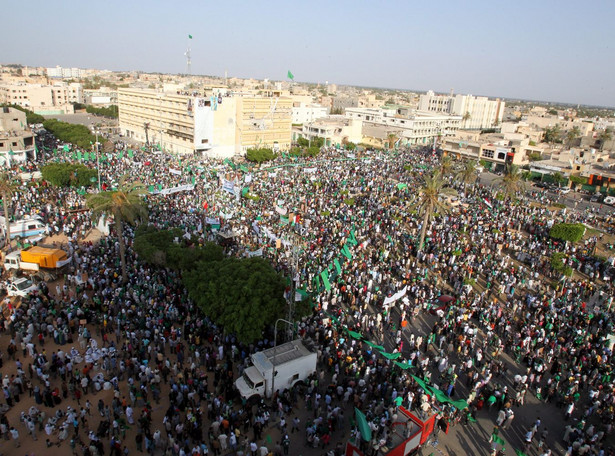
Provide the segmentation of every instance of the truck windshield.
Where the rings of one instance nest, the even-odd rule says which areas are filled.
[[[256,388],[254,384],[246,373],[245,374],[244,372],[243,377],[247,385],[252,389]]]
[[[28,280],[15,284],[17,289],[20,290],[24,290],[30,287],[33,284]]]

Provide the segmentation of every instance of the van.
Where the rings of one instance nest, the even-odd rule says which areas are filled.
[[[46,235],[48,231],[48,227],[39,217],[34,217],[32,218],[24,219],[13,222],[10,223],[10,238],[13,239],[27,238],[33,236],[37,236]],[[0,232],[4,233],[6,230],[6,226],[4,217],[0,217]]]
[[[608,197],[604,198],[603,203],[609,205],[615,205],[615,196],[606,196]]]

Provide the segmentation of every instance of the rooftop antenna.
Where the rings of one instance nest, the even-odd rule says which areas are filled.
[[[187,74],[191,76],[191,57],[190,40],[192,40],[192,35],[188,34],[188,43],[187,50],[184,54],[186,58],[186,66]]]

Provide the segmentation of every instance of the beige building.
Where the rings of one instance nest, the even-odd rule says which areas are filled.
[[[427,145],[432,143],[435,138],[454,135],[458,129],[461,121],[461,116],[455,116],[446,114],[415,111],[405,106],[387,106],[383,108],[347,108],[345,114],[348,118],[360,120],[364,122],[384,126],[395,131],[402,145]]]
[[[2,107],[0,111],[0,165],[5,166],[26,161],[27,159],[35,157],[35,145],[34,136],[27,126],[25,113],[14,108]]]
[[[38,114],[65,114],[74,113],[74,109],[72,103],[82,103],[85,101],[81,84],[77,83],[59,83],[52,85],[18,83],[14,84],[0,84],[0,101],[3,103],[14,104],[30,110]]]
[[[355,119],[346,118],[341,116],[329,116],[312,121],[303,125],[300,133],[295,133],[293,139],[296,140],[300,137],[310,140],[317,138],[323,138],[326,146],[340,146],[348,142],[357,143],[361,142],[362,138],[362,121]]]
[[[290,148],[291,138],[291,115],[292,101],[287,98],[245,96],[223,96],[215,92],[184,94],[158,92],[154,90],[123,88],[118,90],[119,120],[121,134],[145,143],[158,144],[164,149],[176,153],[187,154],[197,152],[219,157],[229,157],[235,155],[244,155],[248,148],[267,147],[277,150],[286,150]]]
[[[543,149],[539,147],[529,145],[529,139],[517,140],[507,140],[505,139],[495,140],[487,138],[480,138],[476,140],[464,140],[457,137],[452,138],[445,138],[442,144],[442,148],[444,153],[458,159],[464,159],[490,162],[492,170],[498,169],[502,170],[507,164],[514,164],[518,166],[522,166],[530,163],[530,156],[534,153],[542,153]]]
[[[494,100],[490,100],[486,97],[477,97],[470,95],[436,95],[433,91],[429,91],[425,94],[420,96],[419,101],[419,110],[437,113],[445,113],[462,116],[462,120],[460,124],[460,129],[486,129],[495,127],[502,122],[505,107],[505,103],[498,99]]]

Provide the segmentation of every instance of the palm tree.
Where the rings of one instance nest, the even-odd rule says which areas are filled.
[[[544,135],[543,137],[544,141],[552,145],[560,140],[561,132],[559,124],[556,124],[556,125],[552,127],[548,127],[544,129]]]
[[[552,179],[557,183],[558,187],[560,187],[562,182],[563,182],[567,179],[563,176],[563,174],[559,172],[554,172],[552,175]]]
[[[610,141],[613,137],[612,130],[609,126],[606,129],[602,131],[598,137],[598,138],[600,142],[600,151],[602,152],[606,142]]]
[[[453,166],[453,162],[451,157],[449,155],[445,155],[447,156],[442,157],[440,167],[440,169],[442,176],[449,174]]]
[[[124,176],[119,185],[117,190],[97,193],[89,195],[86,200],[88,206],[92,211],[95,219],[104,214],[113,216],[118,237],[119,244],[123,283],[127,282],[126,250],[123,234],[123,223],[134,224],[136,220],[145,217],[147,213],[146,209],[142,204],[141,198],[145,191],[144,187],[141,183],[133,182],[127,182]]]
[[[419,190],[417,203],[415,205],[417,212],[423,217],[418,248],[418,252],[422,251],[427,228],[433,214],[437,209],[443,212],[448,211],[448,204],[442,200],[444,196],[456,195],[455,189],[444,187],[446,182],[443,178],[441,172],[436,170],[430,175],[425,175],[423,185]]]
[[[581,134],[580,129],[578,126],[574,126],[572,129],[567,132],[566,137],[566,141],[568,148]]]
[[[465,126],[466,123],[471,119],[471,115],[469,111],[465,111],[467,112],[463,115],[462,120]]]
[[[464,164],[460,171],[458,172],[456,177],[462,182],[464,189],[465,194],[466,185],[471,184],[475,182],[477,178],[477,171],[476,173],[477,162],[472,160],[467,160]]]
[[[9,204],[15,190],[15,186],[7,173],[0,173],[0,196],[2,197],[3,207],[3,211],[5,219],[5,246],[10,247],[10,221]]]
[[[509,197],[513,195],[518,191],[525,189],[525,183],[523,180],[519,167],[513,164],[507,165],[504,177],[498,180],[504,191],[505,195]]]
[[[398,136],[394,133],[389,133],[388,136],[387,135],[389,149],[394,149],[396,141],[398,140]]]

